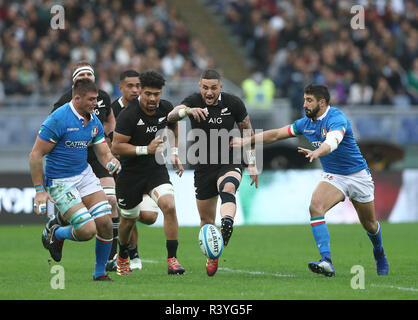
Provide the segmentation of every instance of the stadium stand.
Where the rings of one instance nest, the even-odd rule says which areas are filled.
[[[330,89],[332,97],[331,103],[345,108],[360,140],[379,139],[402,145],[413,153],[406,151],[407,165],[417,166],[416,130],[418,123],[418,4],[411,0],[360,0],[356,2],[365,8],[365,29],[354,30],[350,24],[353,14],[349,12],[354,1],[342,0],[147,0],[75,0],[62,2],[65,8],[65,29],[53,30],[50,25],[52,5],[61,3],[50,0],[25,0],[12,2],[0,0],[0,150],[4,159],[0,158],[0,163],[15,165],[14,159],[27,152],[43,119],[60,94],[71,86],[71,69],[74,62],[85,58],[95,66],[97,84],[114,98],[119,95],[118,85],[120,72],[129,68],[140,70],[152,68],[162,72],[168,80],[164,90],[165,98],[176,104],[196,89],[196,79],[202,70],[213,67],[229,72],[231,77],[224,77],[224,89],[248,99],[247,105],[255,128],[268,129],[285,125],[301,115],[303,101],[303,87],[310,82],[326,84]],[[270,96],[274,90],[274,100],[265,107],[253,107],[250,99],[261,95],[253,82],[243,87],[244,80],[253,80],[260,70],[265,78],[274,82],[274,88],[267,86],[265,96]],[[229,49],[229,57],[219,48],[225,48],[225,41],[220,41],[217,36],[229,37],[239,56]],[[204,32],[210,25],[217,25],[211,33]],[[242,61],[241,56],[246,56],[251,69]],[[248,68],[248,77],[238,70]],[[16,167],[4,167],[7,171]],[[19,163],[19,168],[27,168]]]
[[[223,14],[225,22],[247,50],[255,65],[275,82],[279,96],[291,98],[293,106],[301,105],[300,89],[305,84],[311,82],[328,84],[332,92],[333,104],[392,105],[405,108],[418,104],[417,79],[418,61],[418,7],[416,1],[406,0],[356,1],[365,8],[365,29],[354,30],[350,24],[353,15],[350,11],[354,1],[340,0],[292,0],[227,0],[205,1],[207,5],[215,6],[217,14]]]
[[[121,1],[65,1],[65,20],[66,26],[64,30],[55,30],[50,27],[52,1],[42,1],[27,0],[19,2],[0,1],[0,55],[1,59],[0,72],[0,103],[8,96],[50,95],[66,90],[71,84],[70,70],[74,62],[83,59],[90,61],[96,67],[98,85],[112,96],[118,94],[118,78],[121,70],[131,68],[139,70],[150,68],[163,72],[167,78],[195,77],[212,63],[199,39],[190,36],[179,16],[177,8],[169,5],[167,0]]]

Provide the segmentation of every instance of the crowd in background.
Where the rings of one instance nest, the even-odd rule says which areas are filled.
[[[73,0],[63,1],[65,21],[64,29],[51,29],[51,7],[60,2],[47,0],[26,0],[15,2],[0,0],[0,103],[5,96],[28,95],[47,95],[62,92],[71,86],[71,70],[74,62],[85,59],[94,64],[99,87],[112,95],[118,90],[119,74],[129,68],[137,70],[154,69],[163,73],[166,78],[194,77],[207,67],[211,67],[213,63],[200,39],[191,37],[178,13],[178,9],[170,5],[168,0],[155,0],[124,1],[116,0]]]
[[[292,105],[301,105],[304,84],[312,82],[327,84],[332,92],[333,104],[395,105],[399,107],[407,107],[418,104],[418,3],[414,0],[365,0],[361,1],[335,0],[212,0],[207,2],[217,6],[217,14],[223,14],[226,22],[234,34],[238,36],[259,69],[275,83],[277,95],[292,98]],[[364,28],[353,29],[351,23],[360,22],[360,16],[354,17],[359,11],[349,12],[354,4],[360,4],[364,9]]]
[[[406,107],[418,104],[418,6],[415,0],[369,0],[356,1],[365,7],[365,29],[353,29],[350,23],[354,14],[349,12],[354,1],[341,0],[208,0],[206,2],[217,7],[217,14],[224,15],[226,23],[248,51],[259,71],[275,83],[275,96],[290,98],[292,105],[301,105],[303,88],[306,83],[314,82],[328,85],[332,94],[332,104],[385,104]],[[50,0],[25,0],[14,2],[0,0],[0,102],[7,96],[56,94],[71,86],[71,69],[74,62],[83,59],[90,61],[95,67],[99,87],[112,95],[117,92],[118,77],[121,71],[130,68],[141,70],[152,68],[161,71],[167,79],[198,76],[201,70],[214,66],[214,62],[208,55],[201,38],[191,37],[179,15],[179,9],[170,5],[169,0],[70,0],[63,2],[65,9],[65,29],[51,29],[51,7],[57,2]]]

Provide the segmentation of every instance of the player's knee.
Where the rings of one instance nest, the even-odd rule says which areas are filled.
[[[101,236],[102,237],[109,238],[113,236],[113,223],[111,218],[110,215],[105,215],[95,219],[96,228],[97,230],[97,234]]]
[[[240,183],[240,181],[236,178],[232,176],[226,176],[219,185],[219,191],[220,193],[224,192],[226,193],[235,194],[239,187]]]
[[[117,200],[116,196],[115,196],[111,195],[113,196],[107,196],[107,200],[110,205],[112,208],[112,210],[117,209]]]
[[[321,202],[314,199],[312,199],[309,208],[310,216],[313,217],[324,216],[325,214],[325,210]]]
[[[148,211],[141,211],[138,221],[139,221],[144,224],[149,225],[150,225],[154,224],[157,219],[158,215],[158,212]]]
[[[82,241],[87,241],[93,238],[97,232],[95,223],[92,221],[90,221],[82,226],[80,229],[76,230],[76,234],[77,240]]]
[[[171,215],[169,216],[176,215],[176,212],[174,200],[171,201],[169,200],[165,201],[161,201],[159,202],[159,206],[164,215],[164,216]]]

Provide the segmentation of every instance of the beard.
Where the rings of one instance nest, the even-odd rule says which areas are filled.
[[[306,109],[305,110],[305,114],[308,118],[312,119],[316,117],[316,116],[320,110],[319,102],[312,110]]]

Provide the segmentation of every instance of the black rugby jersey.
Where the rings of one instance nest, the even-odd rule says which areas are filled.
[[[122,97],[119,98],[112,102],[111,107],[113,111],[115,117],[116,119],[119,114],[125,107],[122,102]]]
[[[192,129],[200,129],[205,132],[207,139],[207,147],[206,149],[207,157],[201,157],[201,159],[205,158],[205,160],[198,163],[194,168],[202,168],[209,164],[217,165],[218,164],[241,164],[241,162],[237,163],[233,158],[233,151],[229,146],[229,141],[232,135],[227,139],[221,139],[225,134],[229,135],[234,128],[236,123],[242,122],[247,115],[247,110],[242,100],[238,97],[234,95],[222,92],[219,97],[216,105],[207,106],[200,93],[195,93],[185,98],[181,104],[185,105],[191,108],[206,108],[209,114],[206,120],[198,122],[191,116],[189,116]],[[199,143],[199,147],[196,152],[198,157],[199,149],[204,151],[204,147],[196,136],[195,143]],[[240,160],[241,156],[237,159]]]
[[[155,138],[158,131],[167,127],[167,116],[173,108],[173,106],[169,101],[161,99],[155,114],[152,116],[147,115],[141,108],[139,102],[140,98],[129,101],[128,106],[121,111],[117,118],[115,132],[131,137],[128,143],[137,146],[147,146]],[[154,167],[165,166],[165,164],[159,164],[155,158],[155,154],[148,154],[150,155],[132,156],[120,156],[120,160],[123,168],[122,172],[140,172]]]

